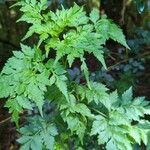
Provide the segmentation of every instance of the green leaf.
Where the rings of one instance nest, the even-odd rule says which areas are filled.
[[[66,98],[68,102],[69,100],[68,93],[66,81],[65,83],[66,79],[66,77],[62,75],[63,76],[56,76],[56,85],[59,89],[64,95]]]
[[[147,134],[150,133],[149,122],[144,120],[145,115],[149,115],[150,111],[149,102],[145,101],[144,97],[133,98],[133,92],[131,88],[124,92],[121,97],[119,97],[117,91],[111,93],[107,87],[100,83],[90,81],[88,68],[85,59],[86,54],[93,54],[99,61],[105,69],[107,69],[104,58],[104,53],[103,46],[109,38],[116,41],[129,49],[122,31],[120,28],[105,16],[100,17],[98,9],[93,9],[89,16],[87,16],[83,8],[75,4],[72,8],[66,9],[63,6],[54,12],[48,10],[47,0],[25,0],[15,4],[20,6],[20,10],[23,14],[21,18],[17,21],[24,21],[30,24],[28,31],[23,39],[29,38],[34,34],[39,35],[38,44],[34,48],[21,44],[21,51],[13,51],[14,56],[9,59],[5,65],[0,75],[0,98],[7,97],[6,106],[12,114],[12,119],[18,126],[19,115],[25,109],[32,110],[32,106],[37,106],[42,117],[33,116],[27,120],[29,124],[23,127],[19,131],[21,135],[22,135],[18,141],[21,145],[21,150],[63,149],[67,149],[68,141],[73,141],[75,148],[80,147],[81,144],[85,146],[90,143],[84,143],[83,142],[84,135],[89,136],[89,129],[91,129],[91,136],[98,136],[97,144],[95,141],[95,137],[92,138],[90,144],[95,144],[95,147],[100,147],[96,144],[103,145],[108,150],[132,150],[134,144],[141,144],[142,142],[146,145],[149,139]],[[81,66],[81,71],[85,74],[86,83],[78,85],[74,82],[68,82],[66,69],[67,65],[71,66],[78,57],[82,63]],[[54,112],[49,116],[43,115],[43,105],[47,99],[53,103],[50,106]],[[57,128],[52,121],[56,121],[57,125],[59,125],[59,136],[55,139],[58,134]],[[41,44],[45,47],[45,51],[40,50]],[[49,53],[56,54],[55,58]],[[66,132],[65,134],[61,134],[61,132]],[[52,122],[49,122],[49,117]],[[75,141],[78,135],[78,138],[76,142]]]
[[[120,112],[125,114],[128,118],[128,119],[138,121],[140,120],[140,117],[144,117],[145,114],[149,114],[149,107],[148,109],[149,102],[145,101],[144,98],[145,97],[138,97],[134,99],[133,98],[132,88],[129,88],[128,90],[123,93],[122,98],[121,100],[120,98],[121,107],[117,109],[120,111]]]
[[[17,96],[16,99],[19,105],[26,109],[32,110],[32,105],[30,101],[22,95],[21,96]]]
[[[19,128],[18,120],[19,122],[19,114],[22,113],[23,109],[22,108],[18,103],[16,99],[15,98],[13,99],[8,99],[5,105],[5,107],[9,108],[9,112],[12,113],[12,121],[14,121]]]
[[[105,69],[107,69],[106,63],[105,62],[104,57],[102,53],[102,52],[97,50],[96,52],[96,49],[93,53],[96,58],[100,61]]]
[[[110,23],[109,30],[109,36],[112,40],[116,41],[124,46],[128,49],[130,49],[126,42],[125,37],[123,34],[122,30],[116,25],[114,23]]]
[[[21,149],[25,150],[24,149],[26,148],[26,150],[31,150],[29,149],[38,150],[42,150],[44,146],[45,147],[50,150],[53,150],[54,148],[55,137],[58,133],[56,128],[55,125],[52,124],[47,122],[48,121],[44,120],[40,117],[36,116],[37,117],[33,117],[31,120],[27,120],[29,121],[29,125],[27,125],[21,128],[19,131],[21,134],[22,135],[17,141],[22,144]]]
[[[93,82],[91,81],[90,83],[91,89],[87,88],[83,86],[79,86],[78,89],[78,93],[81,95],[82,99],[86,99],[85,98],[87,99],[89,103],[93,101],[98,105],[100,103],[106,107],[106,108],[110,110],[111,104],[111,100],[109,94],[107,92],[108,90],[105,85],[104,85],[100,83]]]
[[[130,49],[126,42],[125,37],[123,34],[122,30],[115,24],[108,20],[109,19],[103,18],[97,22],[95,26],[97,33],[98,33],[103,36],[103,41],[105,41],[109,39],[110,38],[115,41],[116,41],[124,46],[129,49]]]
[[[94,121],[92,126],[91,135],[97,135],[98,133],[98,143],[101,144],[105,144],[106,142],[106,149],[110,150],[113,146],[114,149],[124,149],[122,150],[128,149],[132,149],[132,147],[128,138],[127,139],[128,128],[121,127],[119,121],[120,123],[120,118],[118,121],[116,117],[116,122],[118,122],[118,124],[112,124],[109,120],[108,118],[105,118],[101,116],[97,116],[96,120]],[[123,122],[121,120],[121,124],[124,126]],[[110,119],[113,120],[112,116],[111,115]],[[115,120],[115,115],[114,118]]]
[[[42,148],[42,140],[40,136],[34,136],[34,138],[33,138],[30,146],[32,150],[41,150]]]
[[[22,109],[22,108],[31,110],[32,108],[31,101],[35,103],[38,107],[41,114],[42,116],[42,107],[44,103],[44,95],[47,90],[47,86],[51,85],[50,80],[49,78],[51,74],[51,70],[46,68],[44,65],[41,51],[35,47],[33,49],[30,47],[21,44],[22,51],[16,51],[14,52],[14,56],[9,59],[5,65],[2,71],[0,78],[0,89],[1,89],[0,93],[0,97],[16,97],[14,98],[13,98],[15,103]],[[13,120],[17,121],[19,117],[19,113],[22,111],[17,111],[16,108],[13,109],[15,110],[11,110],[11,108],[15,107],[13,104],[12,102],[10,105],[7,104],[11,111],[13,116]]]
[[[81,69],[84,73],[87,83],[87,84],[89,88],[90,90],[91,88],[89,78],[89,73],[88,69],[84,60],[84,58],[81,58],[82,62]]]
[[[43,140],[45,144],[47,149],[52,150],[54,149],[54,144],[55,140],[53,136],[50,136],[46,134],[43,135]]]
[[[127,103],[133,99],[133,96],[132,87],[131,87],[123,93],[122,96],[123,103]]]
[[[90,19],[94,24],[98,21],[100,16],[99,17],[99,13],[100,13],[98,9],[94,8],[91,12],[90,15]]]
[[[33,83],[33,81],[31,81],[31,82],[27,87],[27,94],[28,94],[30,99],[31,99],[35,102],[39,109],[41,115],[43,116],[42,108],[44,103],[44,92],[42,91],[41,90],[38,86]]]
[[[13,51],[14,56],[19,59],[23,59],[24,58],[24,54],[20,51]]]
[[[137,128],[131,128],[130,133],[129,133],[132,138],[140,145],[141,143],[141,139],[140,130]]]
[[[83,122],[80,121],[78,117],[72,116],[71,115],[65,118],[65,119],[68,125],[68,127],[71,131],[73,135],[73,132],[75,132],[78,136],[79,137],[81,142],[83,143],[83,139],[85,132],[86,127]]]
[[[118,90],[115,91],[111,93],[110,92],[110,97],[111,103],[112,105],[116,105],[118,103],[119,97],[117,91]]]
[[[43,41],[47,39],[49,36],[47,33],[44,33],[40,35],[40,39],[38,43],[38,46],[36,47],[39,47]]]
[[[84,116],[91,117],[93,116],[91,113],[90,109],[84,104],[82,103],[78,103],[80,104],[76,104],[74,108],[74,110]]]

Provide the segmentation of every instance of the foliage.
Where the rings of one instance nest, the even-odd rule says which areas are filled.
[[[21,51],[14,51],[14,56],[9,59],[2,70],[0,77],[0,98],[7,97],[6,106],[12,114],[12,119],[19,127],[19,114],[24,112],[24,110],[30,110],[38,108],[41,117],[36,116],[29,120],[29,124],[19,129],[19,131],[23,136],[17,141],[22,144],[21,149],[51,149],[69,149],[69,143],[70,139],[74,148],[79,149],[85,148],[85,136],[94,138],[98,135],[97,144],[93,148],[97,145],[104,145],[106,149],[123,150],[132,149],[134,143],[140,144],[143,142],[146,146],[148,142],[147,133],[150,131],[140,126],[141,122],[149,122],[144,120],[144,116],[150,114],[149,103],[142,97],[133,98],[132,88],[130,88],[120,97],[116,91],[112,92],[104,85],[98,82],[94,82],[89,79],[89,72],[86,62],[85,53],[92,53],[99,61],[105,69],[107,68],[105,62],[103,54],[104,50],[103,46],[109,38],[116,41],[129,49],[121,29],[105,16],[100,16],[99,11],[95,8],[88,16],[81,6],[75,5],[69,9],[66,9],[56,10],[56,12],[48,11],[47,4],[47,0],[35,1],[35,0],[20,1],[14,5],[19,6],[24,15],[17,21],[25,21],[31,25],[23,40],[30,37],[35,33],[39,36],[39,42],[32,48],[25,45],[21,44]],[[76,58],[80,59],[81,63],[81,72],[83,72],[86,81],[82,83],[69,80],[67,69],[71,67]],[[43,110],[43,106],[47,99],[54,108],[54,111],[49,122],[45,117]],[[55,52],[56,56],[52,57],[50,52]],[[43,45],[45,50],[41,50]]]
[[[31,149],[35,150],[39,150],[44,148],[49,149],[53,149],[54,145],[54,141],[55,141],[54,137],[58,134],[55,125],[47,122],[45,120],[38,116],[35,116],[35,117],[28,119],[28,120],[30,124],[23,127],[19,129],[19,131],[23,136],[17,140],[20,144],[23,144],[20,149],[23,150]]]

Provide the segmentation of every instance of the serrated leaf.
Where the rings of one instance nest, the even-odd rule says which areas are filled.
[[[95,27],[98,34],[99,32],[99,34],[103,35],[103,39],[101,40],[105,41],[109,39],[110,38],[115,41],[116,41],[124,46],[129,49],[130,49],[126,42],[125,37],[123,34],[122,30],[116,25],[107,19],[106,18],[102,18],[99,22],[98,21]]]
[[[54,140],[55,142],[54,137],[50,136],[46,134],[43,136],[43,139],[47,149],[52,150],[54,149]]]
[[[23,111],[22,108],[18,103],[16,99],[11,99],[7,100],[7,101],[5,105],[5,107],[9,108],[9,112],[12,113],[12,122],[13,120],[16,124],[18,128],[19,126],[19,114]]]
[[[141,139],[146,146],[148,143],[149,138],[148,137],[148,132],[144,130],[141,130],[140,135],[141,133]]]
[[[41,115],[43,116],[43,113],[42,109],[44,102],[44,92],[39,89],[39,87],[31,82],[28,86],[27,91],[30,99],[31,99],[35,102],[39,109]]]
[[[22,41],[23,41],[32,36],[35,31],[36,30],[32,27],[30,27],[26,34],[22,39]]]
[[[68,102],[69,100],[68,94],[67,85],[64,79],[64,76],[57,76],[56,79],[56,85],[59,89],[64,95],[66,98]]]
[[[85,104],[81,103],[77,104],[76,104],[74,108],[74,110],[84,116],[91,117],[92,117],[91,111],[90,110]]]
[[[67,125],[68,123],[68,128],[70,129],[72,133],[75,132],[78,136],[79,137],[81,142],[83,142],[83,139],[85,132],[86,127],[85,127],[84,123],[81,122],[78,117],[68,116],[66,119]]]
[[[40,39],[38,43],[38,46],[36,47],[39,47],[43,41],[47,39],[49,36],[47,33],[44,33],[40,35]]]
[[[89,72],[86,64],[83,57],[82,59],[81,57],[82,62],[81,69],[84,73],[87,83],[87,84],[89,88],[90,90],[91,88],[89,78]]]
[[[102,63],[103,67],[107,70],[107,68],[104,58],[103,54],[99,51],[97,50],[96,52],[96,49],[93,53],[96,58]]]
[[[16,99],[19,105],[26,109],[32,110],[32,105],[30,101],[22,95],[21,96],[17,96]]]
[[[35,136],[32,140],[31,145],[32,146],[30,146],[32,150],[41,150],[42,148],[42,142],[41,137],[37,136]]]
[[[128,101],[131,101],[133,97],[132,87],[129,88],[129,89],[125,91],[122,95],[122,99],[124,103],[128,103]]]
[[[130,133],[129,133],[132,138],[140,145],[141,143],[141,139],[140,130],[137,128],[131,128]]]
[[[112,23],[111,23],[109,27],[109,36],[112,40],[116,41],[124,46],[128,49],[130,49],[126,42],[125,37],[123,34],[122,30],[116,25]]]
[[[13,51],[14,56],[19,59],[23,59],[24,58],[24,54],[22,52],[18,51]]]
[[[52,150],[54,149],[54,145],[55,139],[54,137],[58,134],[55,125],[51,124],[52,123],[47,123],[47,121],[37,116],[31,119],[27,120],[29,121],[29,125],[27,125],[21,128],[19,131],[22,135],[17,141],[22,144],[21,149],[25,150],[24,149],[26,148],[28,150],[32,149],[35,150],[42,150],[42,148],[46,146],[46,148]]]
[[[90,16],[90,20],[94,23],[96,23],[99,19],[99,10],[95,8],[91,11]]]
[[[2,73],[0,77],[0,90],[1,88],[0,95],[2,97],[15,97],[14,99],[16,102],[16,106],[19,106],[18,105],[22,108],[31,110],[32,106],[30,101],[34,102],[38,107],[40,111],[40,112],[42,116],[42,107],[44,103],[44,95],[47,90],[47,86],[51,84],[50,83],[49,77],[51,74],[50,70],[49,70],[45,67],[43,63],[42,54],[39,49],[38,50],[35,46],[33,50],[32,48],[25,45],[21,44],[22,51],[20,51],[14,52],[14,56],[9,59],[6,64],[2,71]],[[14,108],[14,112],[12,109],[12,112],[10,106],[7,104],[10,109],[11,112],[13,113],[13,120],[17,121],[18,120],[20,111],[18,111]],[[13,105],[12,107],[15,107],[11,102],[12,106]],[[7,79],[7,84],[6,82]]]

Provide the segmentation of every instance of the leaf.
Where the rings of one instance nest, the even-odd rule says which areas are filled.
[[[146,145],[147,141],[147,132],[148,130],[140,128],[140,126],[134,125],[133,127],[132,122],[130,122],[125,114],[126,113],[119,112],[117,107],[112,108],[117,110],[110,110],[109,113],[109,117],[101,115],[95,117],[95,121],[93,123],[91,131],[91,135],[97,135],[98,133],[98,143],[101,144],[105,144],[106,142],[106,149],[111,149],[111,147],[114,147],[114,149],[121,149],[125,150],[128,149],[132,150],[132,146],[133,142],[136,143],[141,144],[141,141],[143,141]],[[132,138],[127,138],[130,137]],[[142,125],[141,126],[142,128]]]
[[[34,56],[34,51],[35,50],[31,49],[32,48],[26,45],[20,44],[21,45],[21,49],[24,55],[29,56],[27,57],[33,58]]]
[[[46,42],[45,48],[46,46],[46,56],[48,56],[48,54],[51,48],[55,50],[56,50],[56,62],[62,58],[63,56],[67,55],[67,60],[69,64],[70,68],[76,57],[77,58],[80,58],[81,54],[82,56],[84,55],[84,51],[93,52],[98,50],[100,46],[100,44],[104,44],[101,39],[102,36],[97,36],[99,35],[93,32],[94,26],[94,25],[87,22],[91,19],[95,24],[99,19],[100,19],[98,10],[94,9],[91,13],[89,19],[86,15],[82,8],[75,4],[74,6],[69,9],[64,10],[63,6],[61,10],[57,10],[56,13],[55,13],[51,11],[47,14],[41,15],[41,11],[46,9],[43,6],[46,2],[42,5],[42,2],[39,3],[37,2],[31,2],[32,6],[31,8],[30,3],[27,3],[23,2],[19,5],[21,5],[21,11],[24,12],[23,16],[21,17],[19,21],[25,21],[28,23],[32,24],[29,29],[23,40],[30,37],[31,36],[35,33],[39,35],[39,39],[38,48],[42,42]],[[59,35],[63,33],[63,32],[68,26],[72,29],[67,31],[67,33],[62,35],[63,36],[63,40],[59,40]],[[104,66],[106,68],[102,53],[100,53],[97,57],[101,62]],[[47,21],[51,19],[51,22]],[[39,4],[36,8],[37,3]],[[73,26],[75,29],[72,28]]]
[[[30,146],[32,150],[41,150],[42,148],[42,141],[40,136],[34,136],[34,138],[33,138]]]
[[[49,36],[47,33],[44,33],[40,35],[40,39],[38,43],[38,46],[36,47],[39,47],[43,41],[47,39]]]
[[[18,126],[19,115],[25,109],[32,110],[33,105],[37,106],[42,117],[34,116],[28,119],[28,124],[21,128],[19,131],[22,136],[18,141],[21,145],[22,150],[61,149],[68,148],[66,142],[72,136],[74,141],[78,135],[78,139],[74,144],[76,149],[80,144],[85,145],[90,143],[83,143],[83,137],[89,135],[89,129],[91,129],[91,136],[97,136],[98,140],[96,144],[94,140],[95,147],[99,147],[97,144],[104,146],[108,150],[114,149],[115,150],[132,150],[135,143],[141,144],[142,143],[147,144],[149,139],[147,135],[150,131],[149,126],[149,122],[142,125],[145,115],[150,115],[149,103],[142,97],[133,98],[133,92],[131,88],[124,92],[121,97],[119,97],[117,91],[111,93],[106,86],[100,83],[90,81],[88,68],[85,59],[85,53],[93,54],[101,63],[105,69],[107,69],[104,58],[103,46],[109,38],[116,41],[129,49],[122,31],[120,28],[105,16],[99,16],[99,11],[94,8],[88,17],[83,8],[75,4],[72,8],[66,9],[63,6],[54,12],[48,10],[47,0],[26,0],[15,4],[20,6],[20,11],[24,13],[18,21],[24,21],[30,24],[28,31],[25,36],[24,39],[28,38],[35,34],[39,36],[38,43],[34,48],[21,44],[21,51],[13,51],[14,56],[9,59],[5,65],[0,75],[0,98],[8,98],[5,106],[9,108],[9,112],[12,113],[12,118]],[[70,68],[76,59],[79,58],[82,63],[81,70],[85,74],[86,83],[78,85],[74,82],[68,82],[66,68],[62,67],[66,66],[68,62]],[[52,119],[50,115],[51,122],[44,116],[42,110],[46,99],[53,101],[52,106],[56,107],[56,113],[52,113]],[[52,121],[56,121],[59,128],[61,139],[61,143],[59,143],[59,137],[55,138],[58,134],[57,128]],[[49,54],[52,50],[55,54],[55,59],[48,59]],[[39,47],[44,43],[45,52],[40,50]],[[65,131],[66,138],[60,131]],[[67,125],[69,131],[65,130]],[[63,119],[60,118],[59,113]]]
[[[14,90],[14,87],[13,86],[9,86],[9,85],[12,81],[13,77],[12,79],[12,76],[8,78],[9,77],[0,76],[0,98],[6,98],[10,96],[8,95],[12,95]],[[8,68],[6,68],[2,71],[8,73]],[[11,71],[13,70],[9,70],[9,74]]]
[[[21,128],[19,131],[22,135],[17,141],[22,144],[21,149],[25,150],[24,149],[26,148],[26,150],[31,150],[29,149],[38,150],[42,150],[42,148],[46,146],[47,149],[53,150],[54,148],[55,137],[58,133],[56,128],[55,125],[51,124],[52,123],[47,123],[47,121],[37,116],[29,120],[29,125],[27,125]],[[28,134],[29,133],[31,134]]]
[[[94,8],[90,14],[90,20],[95,24],[99,19],[99,13],[98,9]]]
[[[18,103],[16,99],[8,99],[5,105],[5,107],[9,108],[9,112],[12,113],[12,122],[13,120],[16,124],[18,128],[19,126],[18,122],[19,120],[19,114],[23,111],[22,108]]]
[[[123,103],[127,103],[132,100],[133,96],[132,87],[131,87],[123,93],[122,96]]]
[[[148,137],[148,132],[144,130],[142,130],[140,131],[141,137],[141,139],[146,146],[148,143],[149,138]]]
[[[109,141],[106,146],[106,149],[109,150],[113,149],[114,150],[118,150],[118,149],[113,140],[112,139],[110,140]]]
[[[110,38],[115,41],[116,41],[124,46],[128,49],[130,49],[128,45],[126,43],[125,36],[123,34],[122,30],[116,25],[107,19],[105,18],[101,18],[103,19],[99,20],[95,26],[97,33],[101,34],[103,36],[103,40],[105,41],[109,39]]]
[[[125,114],[128,118],[128,119],[138,121],[140,120],[140,117],[144,117],[144,114],[149,114],[149,112],[147,108],[147,106],[150,104],[148,103],[144,100],[144,97],[138,97],[134,99],[133,100],[132,88],[129,88],[128,90],[124,92],[122,96],[122,100],[120,100],[121,105],[120,109],[119,107],[118,109],[120,112]]]
[[[123,34],[122,30],[116,25],[112,23],[110,23],[109,30],[109,36],[112,40],[116,41],[124,46],[128,49],[130,49],[126,42],[125,37]]]
[[[96,58],[102,63],[103,67],[107,70],[107,67],[105,62],[104,57],[101,52],[102,51],[98,51],[98,49],[96,52],[96,49],[93,53]]]
[[[33,83],[33,81],[31,81],[31,82],[27,87],[27,94],[28,94],[30,99],[31,99],[35,102],[39,109],[41,115],[43,116],[42,108],[44,103],[44,92],[40,90],[42,89],[39,89],[39,87]]]
[[[30,27],[28,31],[24,37],[23,37],[21,41],[23,41],[30,37],[34,34],[35,30],[34,32],[35,29],[32,27]]]
[[[91,117],[92,117],[91,111],[90,110],[85,104],[79,103],[80,104],[76,104],[74,108],[74,110],[84,116]]]
[[[46,134],[44,136],[43,134],[43,139],[47,149],[52,150],[53,150],[54,146],[55,139],[53,139],[55,138]]]
[[[50,85],[53,85],[54,84],[56,80],[55,75],[52,75],[50,79]]]
[[[89,88],[90,90],[91,88],[89,78],[89,73],[88,69],[84,60],[84,58],[81,58],[82,62],[81,69],[84,73],[87,83],[87,84]]]
[[[73,132],[75,132],[78,136],[79,137],[81,142],[83,143],[83,139],[85,132],[86,127],[85,127],[84,123],[81,122],[78,117],[76,117],[69,115],[71,116],[69,116],[65,118],[68,125],[68,127],[71,131],[73,135]]]
[[[118,90],[115,91],[111,93],[110,92],[110,97],[111,103],[112,105],[116,105],[118,103],[119,97],[117,91]]]
[[[21,96],[17,96],[16,99],[19,105],[24,108],[27,109],[32,110],[32,105],[30,101],[22,95]]]
[[[140,146],[141,142],[141,138],[140,131],[138,128],[131,128],[130,132],[130,136],[133,137],[133,138]]]
[[[22,112],[22,108],[32,110],[32,108],[31,101],[35,103],[38,107],[41,114],[42,116],[42,109],[44,102],[44,95],[47,90],[47,86],[51,84],[49,78],[51,74],[51,71],[46,68],[43,63],[42,54],[39,49],[38,50],[35,46],[33,50],[31,47],[29,47],[21,44],[22,51],[16,51],[14,52],[14,56],[9,59],[5,65],[5,66],[2,71],[0,78],[0,97],[14,97],[12,102],[6,103],[8,105],[6,105],[10,110],[13,116],[13,119],[16,123],[19,118],[19,113]],[[16,109],[17,106],[21,109],[17,110]],[[17,105],[16,107],[15,104]]]
[[[65,83],[65,79],[66,80],[65,76],[57,76],[56,79],[56,85],[59,89],[64,95],[66,98],[68,102],[69,100],[68,93],[66,81]]]
[[[19,59],[23,59],[24,58],[24,54],[20,51],[13,51],[14,56]]]
[[[78,90],[79,94],[83,97],[81,98],[84,99],[86,98],[87,99],[89,103],[93,101],[98,105],[99,103],[103,105],[108,109],[110,110],[111,106],[111,100],[108,93],[107,94],[108,89],[105,87],[106,86],[100,83],[94,82],[91,81],[90,83],[91,89],[87,88],[83,86],[80,86]]]

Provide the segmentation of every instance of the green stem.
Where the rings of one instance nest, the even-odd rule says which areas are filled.
[[[98,113],[105,118],[107,118],[109,117],[98,110],[94,108],[91,109]]]

